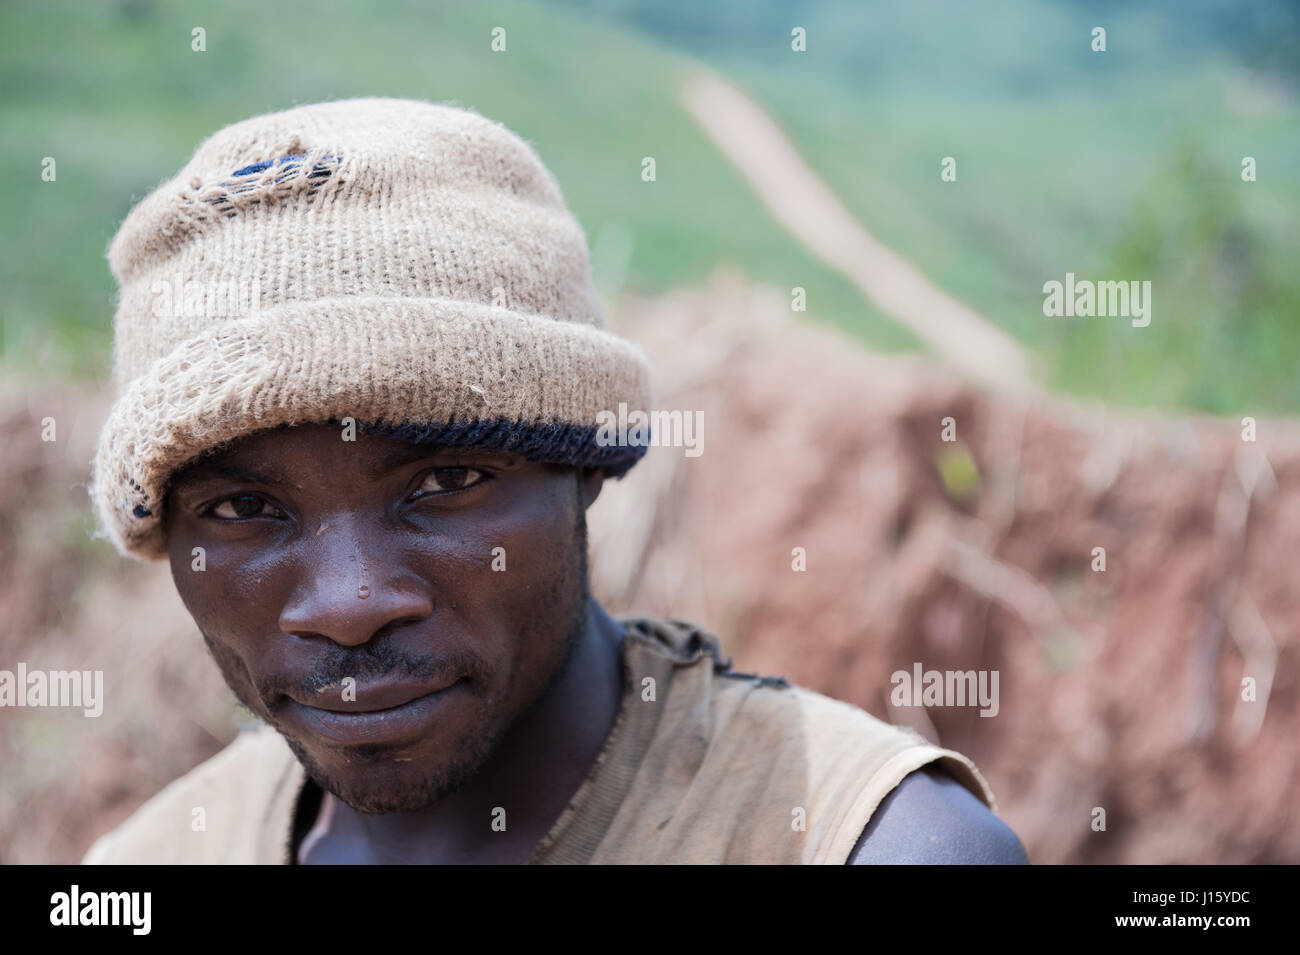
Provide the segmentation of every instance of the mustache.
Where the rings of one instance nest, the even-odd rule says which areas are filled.
[[[451,651],[435,657],[418,656],[403,648],[389,644],[375,645],[368,643],[356,648],[348,648],[335,645],[322,649],[306,670],[298,673],[279,673],[268,675],[258,689],[263,700],[269,703],[278,697],[294,691],[307,698],[340,685],[345,678],[353,678],[358,686],[399,677],[426,684],[451,683],[458,679],[465,679],[469,687],[481,686],[488,674],[488,667],[480,657],[466,650]]]

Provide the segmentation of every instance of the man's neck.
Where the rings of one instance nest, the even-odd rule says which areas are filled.
[[[414,813],[360,814],[329,792],[324,792],[314,825],[297,850],[298,863],[404,863],[409,862],[526,863],[587,775],[611,729],[621,703],[623,687],[622,660],[623,627],[590,598],[583,630],[567,669],[527,715],[512,726],[491,758],[467,784],[429,809]],[[494,831],[490,824],[495,807],[506,807],[508,824],[503,831]]]

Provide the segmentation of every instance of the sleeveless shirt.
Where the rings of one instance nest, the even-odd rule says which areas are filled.
[[[879,803],[909,772],[936,763],[996,813],[994,794],[974,763],[961,753],[934,745],[912,730],[883,722],[861,709],[778,678],[739,673],[721,658],[717,637],[701,627],[667,617],[618,616],[625,629],[622,654],[623,692],[614,724],[588,774],[530,858],[530,864],[844,864]],[[307,817],[304,798],[315,786],[278,732],[265,724],[243,732],[226,748],[162,790],[116,829],[96,841],[82,861],[87,864],[293,864]],[[194,809],[203,808],[205,826],[194,830]]]

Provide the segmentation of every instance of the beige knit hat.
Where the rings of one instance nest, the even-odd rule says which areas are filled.
[[[646,445],[597,441],[597,414],[619,407],[649,408],[649,369],[640,347],[605,330],[582,229],[565,205],[559,186],[530,146],[502,125],[467,109],[412,100],[368,97],[303,106],[234,123],[203,141],[187,165],[133,208],[107,250],[120,289],[115,321],[114,383],[119,394],[100,435],[90,490],[103,531],[121,553],[149,561],[166,557],[160,517],[168,479],[184,463],[234,437],[280,425],[353,419],[359,428],[451,446],[513,450],[532,460],[601,468],[618,478],[646,452]]]

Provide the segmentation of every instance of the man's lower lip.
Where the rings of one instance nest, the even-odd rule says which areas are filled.
[[[426,735],[437,715],[451,698],[462,690],[461,681],[449,687],[399,706],[380,711],[342,713],[310,707],[288,698],[285,705],[288,716],[314,734],[339,743],[356,744],[396,742]]]

